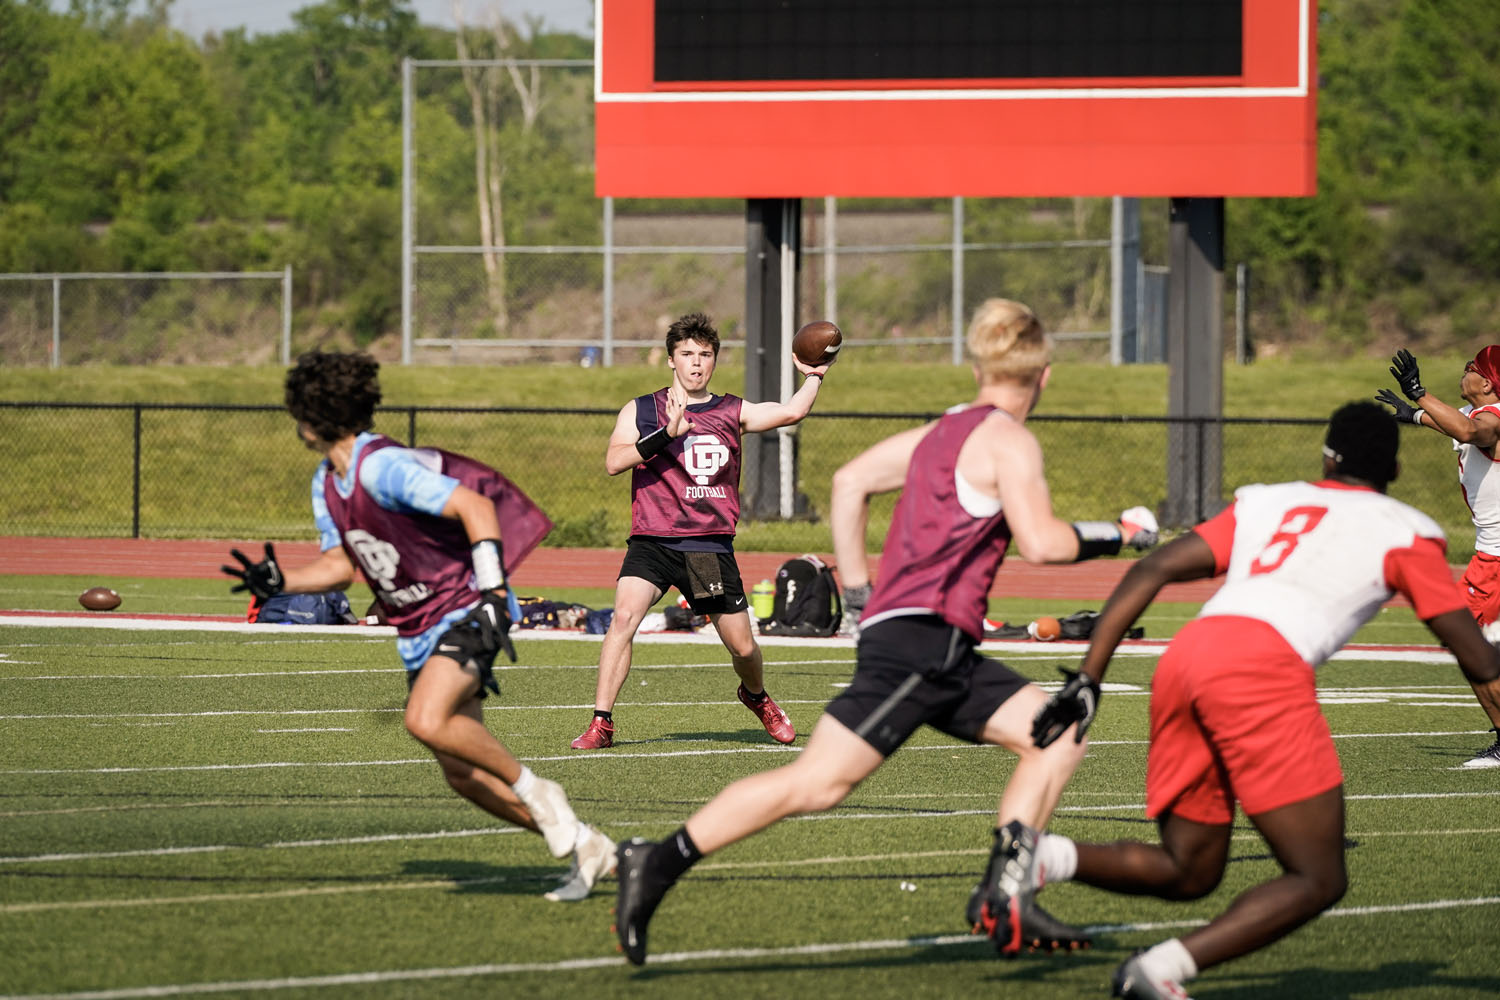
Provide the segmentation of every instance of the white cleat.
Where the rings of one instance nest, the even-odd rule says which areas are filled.
[[[558,886],[543,895],[546,900],[557,902],[577,902],[587,898],[598,879],[614,873],[617,863],[615,842],[595,828],[585,826],[586,836],[584,843],[575,850],[573,862],[569,872]]]
[[[578,838],[579,823],[568,801],[565,791],[557,782],[538,777],[529,795],[523,798],[523,802],[543,835],[549,852],[556,858],[566,857],[571,853]]]
[[[1500,729],[1496,729],[1496,741],[1489,747],[1479,752],[1471,759],[1465,762],[1462,767],[1467,769],[1500,767]]]

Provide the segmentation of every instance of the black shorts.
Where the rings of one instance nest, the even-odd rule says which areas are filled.
[[[889,757],[924,723],[968,743],[979,743],[985,724],[1000,706],[1029,682],[1001,663],[978,654],[972,639],[934,615],[890,618],[861,630],[857,650],[857,666],[851,685],[829,703],[826,711],[883,755]]]
[[[664,593],[674,587],[682,593],[695,613],[707,615],[740,612],[748,607],[740,574],[733,554],[725,552],[685,552],[669,548],[652,538],[631,537],[618,577],[636,577],[650,582]],[[690,566],[690,559],[697,565]]]

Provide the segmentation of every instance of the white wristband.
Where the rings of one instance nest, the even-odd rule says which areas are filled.
[[[1423,423],[1421,419],[1425,411],[1419,408],[1415,409],[1411,417],[1411,422],[1419,426]]]
[[[501,563],[499,542],[487,539],[475,543],[470,547],[476,585],[480,591],[490,591],[505,585],[505,579]]]

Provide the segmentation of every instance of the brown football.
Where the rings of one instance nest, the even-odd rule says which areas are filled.
[[[111,588],[100,586],[96,586],[85,591],[79,597],[79,603],[87,609],[97,611],[106,611],[115,609],[120,605],[122,600],[119,594]]]
[[[795,356],[806,365],[817,367],[833,363],[842,345],[842,333],[836,325],[826,320],[812,321],[801,327],[794,336],[792,343],[792,350]]]

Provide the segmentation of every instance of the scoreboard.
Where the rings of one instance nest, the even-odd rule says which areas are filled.
[[[596,190],[602,196],[790,198],[824,196],[1291,196],[1315,194],[1315,0],[596,0]]]

